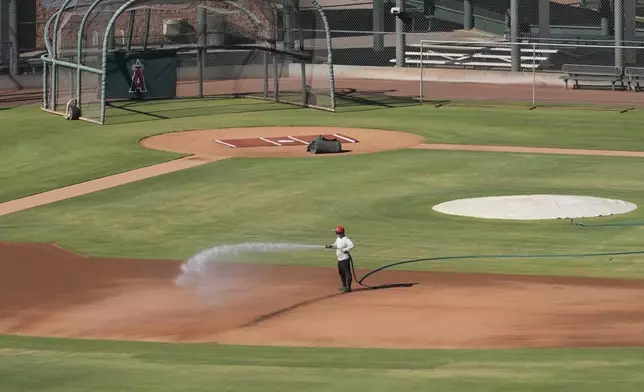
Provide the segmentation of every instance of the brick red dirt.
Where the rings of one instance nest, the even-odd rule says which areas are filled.
[[[414,147],[420,145],[423,139],[421,136],[402,132],[354,128],[332,127],[306,127],[302,126],[282,127],[262,127],[232,128],[209,130],[201,130],[167,133],[149,137],[141,140],[141,146],[148,148],[181,153],[191,154],[208,159],[220,159],[224,157],[269,157],[273,158],[314,157],[334,157],[338,154],[312,154],[306,151],[307,146],[303,145],[299,147],[289,146],[278,146],[231,148],[215,142],[215,139],[222,140],[243,138],[248,139],[253,139],[261,137],[269,138],[287,136],[338,134],[359,140],[359,143],[343,143],[342,147],[345,154],[349,155],[370,153]]]
[[[523,102],[527,105],[531,103],[533,98],[532,86],[527,84],[435,82],[424,82],[424,99],[428,101],[473,101],[490,104],[499,101]],[[559,104],[566,105],[575,104],[580,107],[587,106],[614,106],[621,109],[635,107],[640,108],[644,106],[644,94],[634,92],[587,88],[579,90],[565,89],[563,83],[559,86],[537,86],[535,92],[536,104],[551,106]],[[337,77],[335,83],[338,96],[342,97],[345,91],[355,89],[357,93],[377,94],[418,99],[420,82],[416,80],[360,79],[345,79]],[[230,81],[216,81],[206,82],[204,86],[204,94],[257,93],[263,91],[263,80],[254,79]],[[27,89],[23,90],[0,90],[0,107],[8,107],[42,102],[42,89]],[[182,96],[198,96],[198,83],[194,81],[180,81],[177,85],[177,95]],[[280,89],[293,92],[301,90],[301,80],[294,78],[280,78]],[[325,93],[329,91],[328,79],[317,78],[308,82],[313,88],[313,92]]]
[[[42,89],[33,88],[31,89],[0,89],[0,108],[9,108],[18,106],[35,104],[41,102],[42,102]]]
[[[531,84],[517,84],[505,83],[501,78],[497,84],[491,78],[489,83],[473,83],[425,81],[423,95],[425,101],[440,101],[469,102],[473,104],[488,105],[496,103],[521,103],[529,107],[533,99],[533,88]],[[625,91],[621,90],[611,91],[610,87],[584,87],[580,89],[566,89],[562,81],[560,86],[548,85],[537,85],[534,92],[535,104],[550,107],[586,108],[591,109],[615,107],[619,109],[640,108],[644,107],[644,94],[640,92]],[[350,98],[354,96],[367,98],[370,94],[375,101],[378,95],[411,99],[408,103],[403,100],[397,104],[414,104],[420,93],[420,80],[365,79],[344,78],[340,76],[335,77],[336,97],[341,98],[346,94]],[[207,81],[204,86],[204,94],[228,94],[232,92],[247,94],[259,94],[263,88],[263,79],[246,79],[235,81]],[[198,92],[197,81],[183,81],[178,84],[178,95],[196,96]],[[280,87],[282,91],[296,92],[301,90],[301,80],[294,78],[280,78]],[[330,88],[327,79],[317,78],[307,81],[313,92],[328,94]],[[338,105],[343,105],[340,98]]]
[[[472,101],[492,103],[498,101],[531,104],[533,97],[533,89],[531,84],[508,84],[499,79],[499,83],[424,82],[423,98],[427,101]],[[562,81],[561,86],[544,86],[538,85],[535,90],[535,98],[537,105],[544,105],[551,106],[559,104],[569,106],[573,104],[579,107],[612,106],[623,108],[640,107],[644,106],[644,93],[594,88],[566,89]],[[417,98],[419,94],[420,82],[416,80],[385,80],[363,79],[336,79],[336,89],[355,89],[359,92],[380,91],[385,95],[397,97],[408,97]]]
[[[228,344],[402,348],[485,348],[627,346],[644,344],[644,282],[632,280],[397,271],[384,271],[374,275],[369,284],[412,282],[417,284],[411,287],[356,291],[349,294],[337,294],[338,276],[335,268],[226,264],[218,265],[205,293],[177,286],[173,283],[180,271],[180,261],[110,259],[84,257],[48,244],[0,243],[0,334],[174,342],[213,342]]]

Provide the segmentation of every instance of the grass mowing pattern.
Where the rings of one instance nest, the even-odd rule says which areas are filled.
[[[0,337],[0,378],[3,382],[0,388],[3,392],[34,391],[185,391],[220,390],[231,391],[335,391],[342,390],[389,391],[393,390],[416,391],[436,390],[445,391],[570,391],[574,392],[635,391],[644,383],[644,349],[620,349],[550,350],[546,349],[469,351],[465,350],[350,350],[323,348],[293,348],[141,343],[13,337]]]
[[[190,255],[203,245],[267,236],[325,242],[340,217],[357,243],[356,262],[362,266],[378,266],[383,262],[426,255],[531,251],[614,250],[641,247],[640,227],[572,228],[564,222],[486,222],[432,214],[430,204],[450,198],[524,191],[571,192],[621,198],[642,204],[641,161],[634,159],[415,151],[342,158],[324,163],[258,160],[233,160],[149,180],[0,218],[0,239],[53,240],[89,253],[150,256]],[[203,345],[178,345],[47,339],[0,336],[0,391],[235,391],[393,391],[584,391],[639,391],[644,383],[644,349],[429,351],[308,349]],[[135,143],[142,137],[164,132],[202,128],[277,125],[334,125],[368,127],[417,133],[430,142],[643,150],[641,113],[473,108],[400,106],[395,109],[345,102],[335,114],[277,105],[249,116],[237,106],[221,100],[209,108],[184,101],[160,108],[148,107],[141,113],[118,109],[110,119],[119,125],[100,127],[80,122],[68,122],[30,107],[0,111],[0,164],[3,168],[0,201],[6,200],[174,158],[172,154],[140,149]],[[417,265],[411,268],[642,277],[644,270],[641,258],[622,258],[613,260],[532,260],[528,263],[503,260]],[[332,256],[307,254],[305,258],[273,261],[329,265]],[[637,210],[626,219],[642,219],[642,210]],[[340,169],[348,169],[350,176],[334,176]],[[337,197],[337,188],[349,190],[345,197]],[[262,191],[266,201],[253,194]]]
[[[641,137],[641,130],[644,126],[644,114],[637,112],[627,113],[562,110],[535,110],[484,108],[461,108],[401,105],[387,101],[369,105],[360,105],[354,98],[338,114],[263,101],[244,99],[183,100],[119,104],[134,111],[111,108],[113,125],[100,126],[79,121],[71,122],[41,111],[37,106],[27,106],[0,111],[1,130],[0,163],[4,176],[0,190],[0,202],[5,201],[112,174],[173,159],[180,155],[140,148],[136,143],[143,137],[173,131],[232,127],[300,125],[305,126],[341,126],[403,131],[422,135],[427,142],[605,149],[644,150],[644,141]],[[170,119],[160,121],[164,116]]]
[[[520,254],[585,253],[642,250],[641,238],[644,226],[584,228],[571,225],[568,220],[532,221],[505,221],[474,219],[444,215],[431,210],[432,205],[451,199],[505,194],[548,193],[578,194],[620,198],[640,205],[644,204],[644,184],[633,180],[632,173],[644,170],[644,160],[626,158],[409,150],[367,155],[345,156],[332,159],[232,159],[119,187],[6,216],[0,220],[0,238],[4,240],[54,242],[81,253],[104,256],[185,259],[208,246],[254,241],[324,244],[331,240],[329,230],[339,224],[345,225],[357,246],[353,253],[357,266],[373,268],[396,261],[424,257],[478,254]],[[579,259],[502,259],[449,260],[405,266],[409,269],[422,269],[539,274],[644,277],[644,264],[641,256]],[[259,259],[248,258],[248,262],[328,265],[332,262],[332,255],[322,251],[305,251],[274,255],[262,254]],[[643,220],[644,212],[641,208],[631,213],[607,219]]]

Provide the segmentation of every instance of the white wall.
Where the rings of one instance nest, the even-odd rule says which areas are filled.
[[[423,69],[423,81],[467,83],[519,84],[533,85],[533,74],[529,72],[516,73],[501,71],[486,71],[451,69]],[[420,80],[420,70],[416,68],[370,67],[334,65],[334,75],[336,79],[374,79],[397,80]],[[536,73],[536,85],[541,86],[552,85],[561,86],[560,73]],[[316,78],[328,78],[329,71],[328,65],[307,65],[307,74],[312,74]],[[299,68],[299,65],[291,65]]]

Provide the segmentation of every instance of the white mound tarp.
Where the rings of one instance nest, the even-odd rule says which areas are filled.
[[[525,220],[564,219],[596,217],[628,213],[638,207],[634,204],[620,200],[599,198],[586,196],[562,195],[518,195],[514,196],[500,196],[462,199],[445,202],[434,206],[433,210],[446,214],[489,219]]]

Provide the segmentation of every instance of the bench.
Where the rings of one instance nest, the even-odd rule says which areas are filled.
[[[568,74],[560,77],[566,84],[566,89],[568,89],[568,80],[573,80],[574,82],[573,88],[579,88],[579,81],[601,81],[610,82],[613,90],[615,90],[615,86],[618,81],[623,89],[625,87],[622,77],[622,67],[608,66],[588,65],[566,64],[562,66],[562,71]]]
[[[624,73],[624,81],[628,84],[629,90],[631,89],[634,91],[639,91],[640,87],[640,82],[644,82],[644,68],[634,67],[626,67]]]

